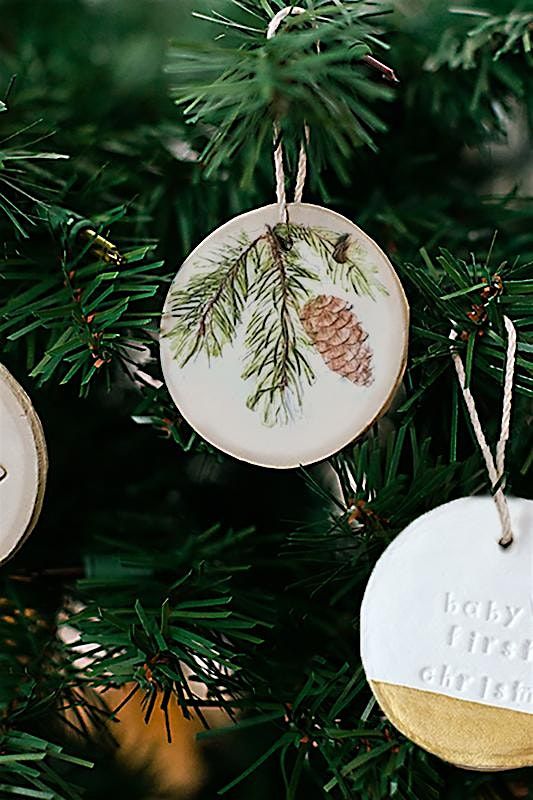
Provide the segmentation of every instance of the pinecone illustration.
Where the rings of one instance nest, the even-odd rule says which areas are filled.
[[[307,334],[329,368],[357,385],[368,386],[373,382],[372,351],[366,342],[368,336],[347,301],[334,296],[320,295],[307,302],[300,313],[300,319]]]

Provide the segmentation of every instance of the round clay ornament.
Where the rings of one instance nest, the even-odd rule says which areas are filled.
[[[166,384],[181,414],[204,439],[230,455],[258,465],[277,468],[290,468],[323,460],[354,440],[387,409],[404,373],[408,338],[408,305],[401,285],[385,253],[354,224],[337,213],[308,203],[288,204],[286,222],[281,223],[277,204],[251,211],[223,225],[200,244],[185,261],[175,277],[165,303],[161,328],[161,361]]]
[[[492,497],[467,497],[442,505],[413,522],[401,533],[378,560],[367,587],[361,610],[361,653],[366,676],[383,712],[401,732],[425,749],[447,761],[469,769],[502,770],[533,765],[533,500],[508,498],[515,540],[507,550],[498,545],[502,525]]]
[[[40,421],[27,394],[4,366],[0,365],[0,564],[11,557],[31,532],[37,521],[43,502],[48,464],[45,440]]]

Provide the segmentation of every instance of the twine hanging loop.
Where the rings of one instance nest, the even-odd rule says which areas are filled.
[[[466,385],[466,375],[460,355],[453,349],[451,353],[465,402],[479,446],[483,456],[492,486],[494,500],[501,520],[502,535],[498,543],[504,548],[509,547],[513,541],[513,534],[509,509],[504,490],[504,474],[506,445],[509,438],[514,374],[515,369],[517,337],[515,327],[509,318],[504,315],[504,323],[507,334],[507,344],[506,365],[504,381],[504,393],[500,434],[496,449],[496,458],[494,458],[483,431],[472,393]],[[457,333],[453,330],[449,336],[453,340],[457,340]]]
[[[287,16],[294,16],[306,13],[305,8],[290,5],[283,8],[277,12],[270,22],[267,29],[266,38],[270,39],[275,35],[281,24]]]
[[[284,151],[280,125],[277,121],[273,123],[274,161],[276,188],[276,195],[281,221],[287,222],[288,215],[287,208],[286,179],[284,165]],[[309,140],[310,131],[306,123],[304,129],[304,139],[301,143],[299,154],[294,194],[294,203],[301,203],[307,175],[307,159],[306,146]],[[304,8],[297,6],[287,6],[278,11],[269,23],[265,37],[270,40],[276,33],[284,20],[289,16],[294,16],[306,13]]]

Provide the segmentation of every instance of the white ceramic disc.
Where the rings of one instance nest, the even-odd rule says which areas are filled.
[[[433,753],[463,766],[482,769],[502,769],[533,764],[533,501],[513,498],[509,499],[515,542],[506,550],[497,544],[502,531],[494,501],[489,497],[468,497],[442,505],[413,522],[393,542],[378,561],[367,586],[361,610],[361,653],[366,675],[385,713],[401,731]]]
[[[13,554],[33,528],[39,515],[43,501],[47,469],[47,457],[45,440],[39,419],[26,393],[5,367],[0,364],[0,562],[4,562]]]
[[[161,328],[161,362],[167,386],[182,415],[202,437],[226,453],[261,466],[288,468],[312,463],[328,457],[359,436],[388,408],[405,368],[408,337],[408,304],[397,276],[381,249],[349,220],[329,210],[309,204],[291,204],[288,224],[280,224],[277,204],[246,213],[216,230],[194,250],[178,271],[165,302]]]

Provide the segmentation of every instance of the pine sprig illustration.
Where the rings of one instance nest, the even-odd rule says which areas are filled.
[[[366,263],[360,248],[350,236],[326,229],[290,223],[269,226],[253,240],[243,233],[197,264],[198,270],[183,287],[174,289],[171,296],[170,311],[174,323],[165,335],[171,339],[174,356],[182,368],[202,351],[209,359],[221,356],[224,346],[233,342],[247,306],[252,306],[252,313],[245,332],[243,380],[255,379],[255,388],[247,399],[248,409],[260,412],[265,425],[286,424],[296,417],[302,406],[305,387],[313,384],[315,377],[310,361],[313,350],[317,350],[331,370],[355,383],[367,386],[371,380],[371,351],[361,344],[366,336],[346,301],[329,295],[322,298],[327,308],[315,306],[320,297],[313,299],[313,283],[319,280],[319,273],[306,262],[304,244],[320,257],[332,281],[345,289],[375,299],[375,293],[386,293],[373,268]]]
[[[202,349],[209,358],[220,356],[224,346],[232,341],[249,293],[249,271],[254,270],[260,258],[260,248],[264,235],[252,241],[244,234],[233,245],[227,246],[205,262],[206,269],[193,276],[184,288],[178,290],[172,295],[171,312],[174,323],[167,335],[172,341],[175,357],[183,368]]]
[[[334,283],[340,285],[346,290],[352,290],[361,295],[365,295],[373,298],[375,292],[387,294],[387,290],[375,276],[376,271],[364,263],[361,248],[348,234],[339,234],[331,230],[290,223],[284,226],[286,236],[291,240],[304,242],[322,258],[327,268],[328,273]]]
[[[266,238],[268,252],[260,264],[259,272],[252,296],[255,309],[247,329],[245,341],[246,350],[245,369],[242,375],[243,379],[257,378],[255,391],[248,397],[247,404],[251,410],[261,409],[264,423],[270,426],[278,423],[285,424],[294,417],[295,412],[302,404],[304,387],[313,383],[314,373],[305,354],[309,342],[302,330],[299,318],[299,311],[310,291],[303,281],[317,279],[317,275],[302,264],[299,253],[278,232],[279,225],[276,229],[268,228]]]

